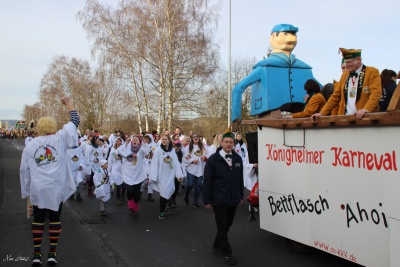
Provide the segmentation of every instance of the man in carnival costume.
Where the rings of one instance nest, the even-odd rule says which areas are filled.
[[[77,127],[79,126],[80,120],[78,113],[74,109],[68,97],[64,97],[60,99],[67,108],[70,113],[70,122],[64,125],[62,129],[57,131],[58,127],[55,119],[51,117],[43,117],[39,119],[37,126],[39,136],[28,143],[23,152],[21,161],[20,172],[20,178],[22,198],[29,198],[33,207],[33,221],[31,227],[33,236],[34,250],[32,265],[38,265],[42,264],[41,257],[41,246],[46,216],[50,221],[48,227],[50,242],[50,248],[48,256],[48,264],[52,265],[57,264],[56,251],[57,244],[61,230],[61,224],[60,219],[63,202],[67,200],[76,190],[76,185],[68,162],[69,158],[68,148],[75,146],[78,141]]]
[[[355,114],[358,119],[362,119],[365,114],[369,112],[379,112],[379,103],[382,93],[381,81],[379,72],[375,67],[366,66],[362,63],[361,50],[338,48],[342,53],[346,67],[346,71],[343,72],[339,82],[335,84],[334,92],[333,93],[323,108],[320,113],[312,115],[312,119],[328,115],[335,106],[339,105],[338,115],[353,115]]]

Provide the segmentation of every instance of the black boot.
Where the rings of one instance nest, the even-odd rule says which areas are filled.
[[[79,192],[78,193],[77,191],[76,196],[77,201],[82,201],[83,200]]]
[[[148,200],[149,202],[153,202],[156,201],[152,198],[152,194],[150,192],[148,195]]]
[[[80,186],[79,184],[76,189],[75,196],[76,194],[76,200],[80,202],[81,201],[83,200],[80,194],[79,188]]]

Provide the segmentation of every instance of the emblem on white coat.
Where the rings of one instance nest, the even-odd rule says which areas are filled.
[[[59,155],[54,147],[49,145],[47,146],[42,145],[37,148],[34,154],[35,161],[37,165],[38,166],[51,163],[52,162],[57,162],[56,157],[54,156]]]
[[[194,155],[198,156],[196,157],[201,157],[203,154],[203,152],[199,150],[198,150],[194,152]]]

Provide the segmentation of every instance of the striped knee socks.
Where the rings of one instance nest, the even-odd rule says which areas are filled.
[[[41,245],[44,228],[44,223],[32,222],[31,231],[32,231],[34,247],[34,253],[37,254],[41,254]]]
[[[49,228],[50,246],[50,253],[56,253],[56,249],[59,237],[59,235],[61,232],[61,223],[59,222],[50,222],[49,224]]]

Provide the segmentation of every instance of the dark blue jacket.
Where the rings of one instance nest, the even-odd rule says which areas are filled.
[[[381,112],[387,111],[387,108],[391,100],[393,94],[397,86],[395,82],[391,80],[390,83],[389,88],[386,88],[382,87],[382,95],[379,103],[380,111]]]
[[[206,163],[204,172],[203,189],[202,193],[203,197],[203,201],[205,205],[211,204],[215,206],[235,206],[239,204],[243,198],[244,193],[243,172],[243,166],[242,159],[236,152],[232,150],[232,166],[229,166],[225,159],[221,156],[219,152],[222,148],[218,148],[217,151],[208,158]]]

